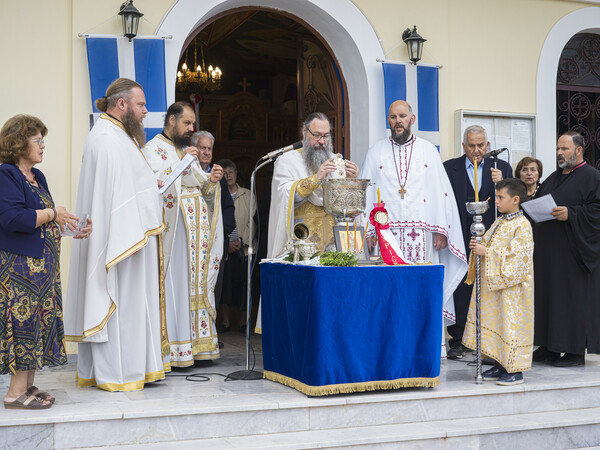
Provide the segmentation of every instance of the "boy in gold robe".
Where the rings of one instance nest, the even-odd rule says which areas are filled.
[[[496,361],[496,365],[482,374],[484,380],[495,380],[498,385],[516,385],[524,382],[522,371],[530,369],[533,349],[534,317],[533,252],[532,227],[520,208],[520,202],[527,199],[527,188],[521,180],[511,178],[500,181],[496,186],[496,205],[501,216],[495,221],[483,237],[482,244],[476,243],[474,236],[469,244],[472,251],[466,283],[471,284],[475,281],[475,255],[481,256],[481,331],[482,353]],[[469,310],[462,344],[474,350],[476,346],[476,293],[474,289]]]

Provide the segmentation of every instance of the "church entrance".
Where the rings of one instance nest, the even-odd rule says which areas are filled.
[[[338,64],[329,47],[315,31],[296,17],[267,9],[243,8],[221,14],[202,24],[190,34],[183,48],[178,65],[175,99],[192,103],[197,110],[197,129],[210,131],[216,137],[213,162],[223,158],[232,159],[238,167],[238,183],[249,188],[249,177],[258,159],[269,151],[288,145],[300,139],[300,128],[303,118],[315,111],[326,113],[333,126],[335,151],[349,158],[349,127],[347,121],[348,102],[344,78],[338,69]],[[262,190],[264,181],[259,177],[257,187]]]
[[[559,63],[556,88],[557,92],[557,130],[559,135],[569,130],[579,132],[584,138],[585,142],[584,157],[588,163],[600,168],[600,35],[589,33],[578,33],[570,39],[563,49]]]

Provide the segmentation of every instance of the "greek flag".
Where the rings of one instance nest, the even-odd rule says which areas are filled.
[[[439,149],[439,106],[438,67],[434,66],[416,65],[410,63],[388,62],[383,62],[385,97],[385,113],[383,117],[387,117],[389,107],[395,100],[405,100],[410,104],[416,119],[413,130],[416,135],[431,142]],[[386,125],[389,130],[389,126],[386,119]]]
[[[90,117],[90,128],[100,115],[95,106],[95,100],[105,95],[107,87],[115,80],[120,77],[125,77],[136,81],[143,87],[149,112],[143,121],[148,141],[162,131],[164,118],[167,108],[165,65],[165,44],[163,39],[152,36],[136,37],[131,43],[126,37],[109,35],[98,37],[87,37],[86,40],[92,104],[93,113]]]

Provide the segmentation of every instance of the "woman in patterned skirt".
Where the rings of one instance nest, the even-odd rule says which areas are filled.
[[[35,372],[45,366],[66,365],[67,359],[63,342],[63,320],[59,263],[60,241],[60,227],[72,226],[76,217],[61,206],[55,207],[43,173],[32,166],[42,162],[45,145],[43,138],[47,133],[47,127],[35,116],[19,115],[8,120],[0,131],[0,184],[2,191],[0,198],[0,374],[11,374],[10,385],[4,400],[5,409],[48,409],[56,399],[48,393],[41,391],[33,385]],[[91,231],[90,220],[77,237],[87,237]]]

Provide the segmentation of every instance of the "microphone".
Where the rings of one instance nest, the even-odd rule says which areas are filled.
[[[292,144],[282,148],[270,152],[266,155],[261,158],[261,161],[265,161],[271,159],[273,159],[287,152],[298,149],[302,147],[302,141],[299,141]]]
[[[506,148],[499,148],[501,149],[493,150],[483,155],[483,158],[495,157],[499,154],[503,152],[509,150]]]

